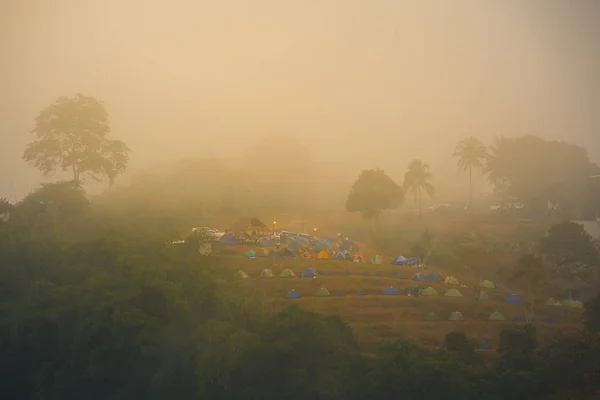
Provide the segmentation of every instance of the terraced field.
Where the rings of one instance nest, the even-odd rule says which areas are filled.
[[[478,303],[474,302],[475,282],[472,278],[457,276],[461,285],[447,285],[440,283],[415,282],[411,279],[414,273],[430,271],[407,267],[400,267],[389,264],[390,257],[384,258],[384,265],[327,260],[282,259],[264,258],[249,259],[238,256],[219,256],[219,263],[234,271],[243,269],[250,277],[243,279],[227,278],[223,285],[229,293],[242,299],[257,296],[263,300],[263,310],[268,313],[277,311],[293,303],[310,310],[339,315],[352,326],[358,339],[366,346],[394,337],[401,333],[425,346],[436,347],[441,344],[446,333],[457,330],[464,331],[472,340],[488,342],[495,349],[501,329],[523,324],[511,321],[514,316],[525,316],[525,303],[504,303],[504,298],[511,293],[510,289],[502,290],[486,289],[490,299]],[[543,343],[560,331],[571,331],[581,327],[582,310],[543,305],[545,298],[535,299],[536,316],[540,318],[550,316],[556,317],[557,324],[536,323],[539,340]],[[380,294],[385,287],[393,286],[402,293],[407,286],[416,283],[438,290],[439,296],[430,297],[392,296]],[[313,268],[317,273],[317,278],[299,278],[300,274],[307,268]],[[506,321],[489,321],[488,316],[496,310],[505,315]],[[448,321],[449,313],[459,311],[465,316],[465,321]],[[463,297],[443,297],[444,293],[453,287],[462,293]],[[279,278],[279,273],[286,268],[290,269],[297,275],[293,278]],[[423,319],[430,312],[436,312],[441,320],[436,322],[428,322]],[[314,294],[321,287],[325,287],[330,293],[330,297],[318,297]],[[303,296],[298,299],[286,299],[286,295],[292,288]],[[271,269],[276,277],[261,279],[260,274],[266,268]],[[399,273],[404,275],[404,280],[397,277]],[[365,295],[358,295],[359,290],[365,291]],[[350,271],[350,276],[344,275],[344,271]],[[336,294],[341,290],[343,295]],[[378,270],[381,276],[376,276]]]

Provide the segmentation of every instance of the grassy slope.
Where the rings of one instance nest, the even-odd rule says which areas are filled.
[[[424,345],[435,347],[442,343],[445,334],[454,330],[464,331],[474,340],[489,342],[493,348],[497,346],[499,332],[502,328],[521,325],[510,321],[515,316],[524,314],[524,304],[510,304],[502,301],[510,291],[487,290],[490,300],[480,303],[477,319],[475,315],[475,303],[473,297],[475,282],[467,277],[456,276],[465,287],[457,287],[465,297],[461,298],[443,297],[443,293],[451,288],[443,284],[431,284],[439,293],[440,297],[425,297],[387,296],[381,295],[382,288],[393,286],[401,291],[414,281],[410,279],[417,269],[390,265],[390,257],[385,257],[383,265],[359,264],[343,261],[263,258],[251,259],[233,255],[220,257],[220,263],[234,270],[243,269],[251,278],[244,280],[227,279],[224,291],[233,296],[259,296],[264,300],[263,311],[268,312],[278,311],[293,302],[305,308],[325,313],[340,314],[353,328],[358,338],[367,346],[382,339],[391,338],[401,332],[410,338]],[[542,297],[535,300],[537,317],[557,316],[558,325],[537,324],[539,339],[543,342],[559,331],[580,328],[582,310],[573,310],[570,318],[565,308],[544,306]],[[289,268],[298,275],[309,266],[317,271],[318,277],[314,279],[298,278],[285,279],[279,278],[259,278],[260,272],[266,268],[272,269],[277,276],[284,268]],[[450,311],[461,311],[467,320],[455,322],[447,320]],[[507,320],[503,322],[490,321],[486,318],[495,310],[504,314]],[[423,316],[432,311],[437,312],[442,319],[438,322],[425,322]],[[287,300],[284,295],[293,288],[304,296],[300,300]],[[313,295],[321,285],[329,290],[332,297],[322,298]],[[339,290],[344,290],[344,296],[340,297],[335,294]],[[353,274],[345,277],[342,273],[347,269]],[[365,296],[357,295],[359,288],[366,292]],[[406,279],[395,278],[398,273],[403,273]],[[361,276],[363,270],[367,270],[370,276]],[[381,271],[382,277],[375,276],[376,271]],[[334,276],[325,275],[333,270]]]

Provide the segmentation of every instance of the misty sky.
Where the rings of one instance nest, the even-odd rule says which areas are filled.
[[[448,164],[456,140],[472,132],[489,141],[493,136],[531,133],[550,138],[566,139],[586,146],[596,161],[600,159],[600,1],[594,0],[223,0],[100,0],[0,0],[0,196],[12,196],[12,184],[20,197],[41,181],[40,174],[20,160],[23,148],[34,137],[30,133],[36,113],[59,96],[80,92],[104,100],[111,117],[114,138],[124,139],[133,150],[132,169],[184,157],[208,155],[236,157],[261,133],[293,134],[311,146],[317,156],[333,163],[347,163],[352,173],[362,168],[381,167],[399,179],[411,158],[421,158],[430,163],[437,177],[457,174]]]

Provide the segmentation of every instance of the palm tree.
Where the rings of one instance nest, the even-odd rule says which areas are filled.
[[[469,207],[472,211],[473,192],[472,175],[473,169],[482,171],[484,167],[484,164],[488,158],[488,154],[486,146],[476,138],[471,136],[460,141],[457,145],[453,154],[454,157],[458,157],[458,168],[464,171],[469,171]]]
[[[414,193],[418,206],[418,215],[421,216],[421,191],[425,191],[430,197],[434,195],[435,189],[429,181],[433,176],[430,170],[429,165],[420,160],[414,160],[409,163],[408,170],[404,176],[404,182],[403,186],[406,191],[411,191]]]

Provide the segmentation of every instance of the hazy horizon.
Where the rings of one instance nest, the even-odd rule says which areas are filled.
[[[533,134],[549,139],[566,140],[586,147],[594,161],[599,161],[600,103],[600,2],[594,1],[421,1],[417,2],[340,0],[319,1],[235,0],[217,2],[176,0],[166,3],[154,1],[26,0],[0,3],[0,86],[3,90],[0,111],[1,160],[0,196],[22,196],[43,180],[42,175],[20,159],[25,145],[32,140],[33,117],[58,97],[80,92],[104,101],[109,112],[113,138],[124,140],[132,149],[130,171],[136,171],[160,163],[198,156],[237,158],[264,133],[294,135],[320,160],[355,172],[364,168],[383,168],[395,179],[400,179],[409,160],[417,157],[429,163],[438,179],[457,175],[450,167],[452,149],[460,138],[472,134],[489,143],[494,136]]]

